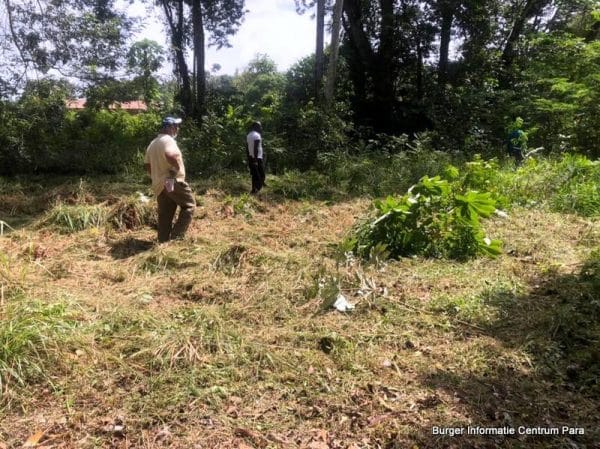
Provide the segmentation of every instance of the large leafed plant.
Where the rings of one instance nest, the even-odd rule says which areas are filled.
[[[488,217],[496,211],[496,203],[491,194],[472,190],[466,190],[461,182],[452,182],[437,176],[432,178],[425,176],[404,195],[399,197],[388,197],[384,200],[375,201],[375,216],[358,226],[346,246],[361,257],[396,258],[415,255],[456,259],[466,259],[481,255],[495,256],[501,253],[501,241],[488,238],[482,228],[480,219]]]

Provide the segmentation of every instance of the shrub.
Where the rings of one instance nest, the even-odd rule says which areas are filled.
[[[442,179],[438,176],[431,178],[425,176],[404,195],[375,201],[376,217],[358,226],[349,246],[359,256],[365,258],[373,258],[375,253],[379,253],[383,257],[398,258],[402,256],[419,255],[430,257],[443,257],[455,259],[466,259],[481,254],[494,256],[500,253],[500,241],[487,239],[480,223],[480,218],[489,217],[495,210],[495,202],[490,193],[481,193],[471,190],[463,192],[460,183]]]

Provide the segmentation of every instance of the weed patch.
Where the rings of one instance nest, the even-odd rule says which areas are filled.
[[[86,229],[103,227],[106,224],[108,216],[108,209],[103,205],[70,205],[62,203],[57,203],[45,216],[38,224],[39,227],[50,227],[61,233],[67,234],[81,231]]]
[[[72,314],[68,309],[66,304],[61,302],[49,305],[29,299],[20,294],[11,299],[9,303],[2,306],[0,318],[0,391],[5,392],[14,386],[23,387],[29,384],[44,381],[50,381],[52,374],[57,372],[62,363],[61,359],[64,348],[76,327],[76,322]]]

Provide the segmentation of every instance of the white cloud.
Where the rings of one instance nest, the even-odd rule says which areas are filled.
[[[295,12],[294,0],[247,0],[246,5],[248,10],[245,20],[237,34],[231,38],[232,48],[217,51],[211,47],[207,53],[207,66],[211,67],[214,62],[221,64],[223,73],[232,73],[237,69],[243,69],[254,56],[258,53],[266,54],[274,60],[280,70],[286,70],[301,58],[310,54],[314,51],[315,33],[315,21],[310,19],[310,14],[299,15]]]
[[[314,52],[316,24],[310,12],[300,15],[296,13],[294,0],[246,0],[246,7],[248,11],[238,33],[230,37],[231,48],[223,48],[219,50],[213,47],[207,48],[206,61],[206,67],[209,71],[214,64],[218,64],[222,67],[218,74],[234,74],[236,70],[243,70],[257,53],[266,54],[275,61],[279,70],[284,71],[304,57]],[[167,38],[163,27],[155,18],[145,13],[146,28],[135,38],[140,39],[147,37],[167,46]]]

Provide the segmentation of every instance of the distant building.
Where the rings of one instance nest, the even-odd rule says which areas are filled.
[[[131,114],[137,114],[143,112],[145,112],[149,109],[144,101],[131,101],[127,102],[116,102],[110,105],[108,109],[111,110],[116,110],[120,109],[127,112]],[[81,99],[66,100],[66,106],[68,110],[79,111],[85,109],[86,99]]]

